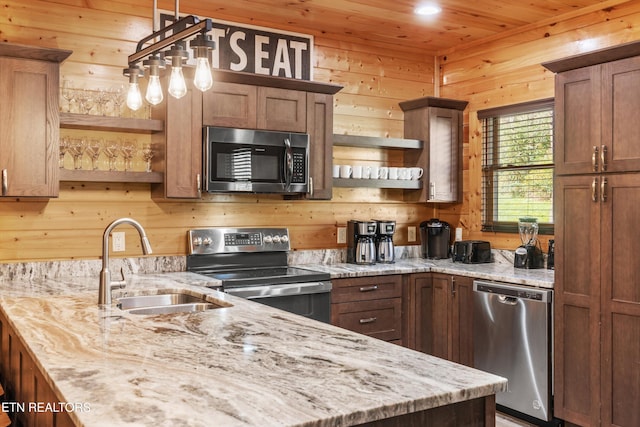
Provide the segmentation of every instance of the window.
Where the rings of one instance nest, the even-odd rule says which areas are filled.
[[[553,99],[548,99],[528,103],[479,111],[477,116],[482,122],[483,136],[482,185],[482,231],[517,232],[518,218],[526,216],[538,218],[541,234],[553,234]]]

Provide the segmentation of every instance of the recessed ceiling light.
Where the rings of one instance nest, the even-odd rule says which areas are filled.
[[[437,14],[441,12],[442,10],[438,5],[434,4],[421,4],[423,5],[419,5],[415,8],[414,13],[421,16],[429,16]]]

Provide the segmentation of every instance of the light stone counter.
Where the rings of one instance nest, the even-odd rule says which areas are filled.
[[[97,279],[93,277],[26,281],[3,280],[0,284],[0,307],[23,341],[60,401],[84,404],[85,410],[70,413],[74,422],[86,426],[304,426],[331,427],[352,425],[491,395],[504,390],[506,381],[502,378],[342,329],[198,286],[209,282],[202,277],[185,272],[154,275],[135,275],[129,278],[125,294],[153,293],[162,288],[182,289],[194,294],[207,294],[209,299],[226,301],[234,306],[193,314],[154,316],[135,316],[115,308],[101,309],[97,306]]]
[[[554,284],[554,271],[545,269],[522,269],[513,267],[513,257],[509,258],[511,252],[493,251],[494,257],[494,263],[476,264],[465,264],[458,262],[454,262],[450,259],[442,260],[434,260],[415,257],[406,258],[398,257],[396,262],[389,264],[359,265],[340,262],[324,263],[313,263],[313,257],[299,258],[298,262],[308,262],[303,264],[296,263],[296,266],[330,273],[332,278],[362,277],[375,275],[402,274],[432,272],[459,275],[502,282],[552,289]]]

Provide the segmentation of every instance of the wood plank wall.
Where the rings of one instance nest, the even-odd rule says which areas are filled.
[[[440,96],[468,100],[470,104],[465,111],[464,180],[464,200],[460,214],[460,224],[468,238],[490,240],[494,247],[513,249],[521,243],[517,235],[481,232],[481,125],[477,118],[478,110],[540,99],[554,96],[554,74],[539,65],[544,62],[640,39],[640,2],[608,1],[600,6],[562,16],[508,33],[499,38],[488,39],[481,42],[460,46],[438,56],[441,80],[440,85]],[[542,240],[546,252],[547,235]],[[445,215],[446,209],[439,215]]]
[[[132,184],[61,183],[60,197],[49,201],[17,200],[0,200],[0,262],[71,259],[94,259],[100,256],[103,229],[114,219],[125,216],[133,217],[145,226],[156,255],[183,255],[187,253],[186,232],[189,228],[215,226],[289,226],[294,250],[345,247],[336,243],[336,227],[345,226],[348,219],[395,219],[398,223],[397,244],[407,244],[407,225],[416,226],[433,215],[433,208],[422,204],[403,204],[400,190],[350,189],[335,188],[333,201],[286,201],[274,196],[211,196],[202,201],[158,202],[151,200],[148,184]],[[151,31],[151,1],[119,0],[93,0],[89,2],[74,0],[8,0],[3,3],[0,31],[2,41],[74,50],[72,56],[62,66],[61,75],[89,88],[107,87],[125,82],[122,72],[127,56],[135,50],[135,43]],[[434,94],[434,57],[365,45],[315,34],[315,80],[340,84],[345,87],[335,98],[334,132],[373,136],[402,137],[403,117],[398,105],[400,101]],[[392,150],[367,150],[342,148],[336,149],[336,162],[397,164],[401,156]],[[124,227],[127,232],[125,257],[141,254],[136,233]],[[187,10],[181,5],[181,12],[208,15],[205,10]],[[173,9],[173,3],[161,2],[160,8]],[[136,135],[140,144],[149,136]],[[63,130],[64,134],[82,132]]]
[[[291,227],[293,248],[300,249],[341,247],[335,243],[336,228],[352,218],[392,218],[398,221],[397,243],[406,244],[407,227],[434,216],[464,228],[464,237],[490,240],[494,247],[512,249],[520,243],[517,235],[480,232],[480,129],[476,112],[482,109],[553,96],[553,74],[540,67],[540,62],[640,39],[640,3],[632,1],[609,0],[601,6],[572,13],[477,43],[462,45],[437,57],[440,72],[434,73],[434,58],[400,49],[389,50],[315,33],[315,81],[341,83],[345,88],[335,96],[334,132],[338,133],[402,137],[402,113],[397,105],[399,101],[435,94],[432,78],[439,75],[439,96],[469,100],[465,114],[464,175],[464,200],[462,204],[431,206],[401,203],[401,193],[394,190],[334,189],[334,199],[329,202],[284,201],[272,196],[213,196],[198,202],[156,202],[150,199],[148,184],[124,184],[62,183],[59,199],[47,201],[0,200],[0,262],[99,257],[102,232],[109,221],[122,216],[135,217],[146,227],[157,255],[180,255],[186,253],[186,230],[193,227],[228,225],[279,225]],[[136,41],[147,34],[151,26],[151,6],[132,0],[95,0],[88,2],[73,0],[30,1],[6,0],[0,22],[1,41],[69,49],[75,52],[62,68],[62,74],[91,88],[122,83],[121,70]],[[401,157],[393,150],[367,150],[336,147],[335,162],[397,164]],[[133,232],[127,232],[127,255],[138,255],[140,246]],[[160,7],[171,9],[173,5],[160,3]],[[203,11],[181,10],[204,15]]]

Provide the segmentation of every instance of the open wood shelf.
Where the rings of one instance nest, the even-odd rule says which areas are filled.
[[[162,173],[158,172],[134,172],[112,171],[76,170],[60,169],[59,181],[93,182],[121,182],[144,183],[162,183],[164,178]]]
[[[380,179],[364,179],[342,178],[333,178],[333,185],[336,187],[343,187],[354,188],[358,187],[375,188],[406,189],[422,189],[422,180],[402,180]]]
[[[392,138],[374,137],[353,135],[333,134],[333,145],[338,146],[365,147],[390,148],[409,149],[421,149],[423,146],[423,141],[415,139]]]
[[[136,133],[149,133],[162,132],[164,129],[164,123],[162,120],[116,117],[102,116],[71,113],[60,113],[60,127],[67,129],[81,129],[103,131],[125,132]]]

